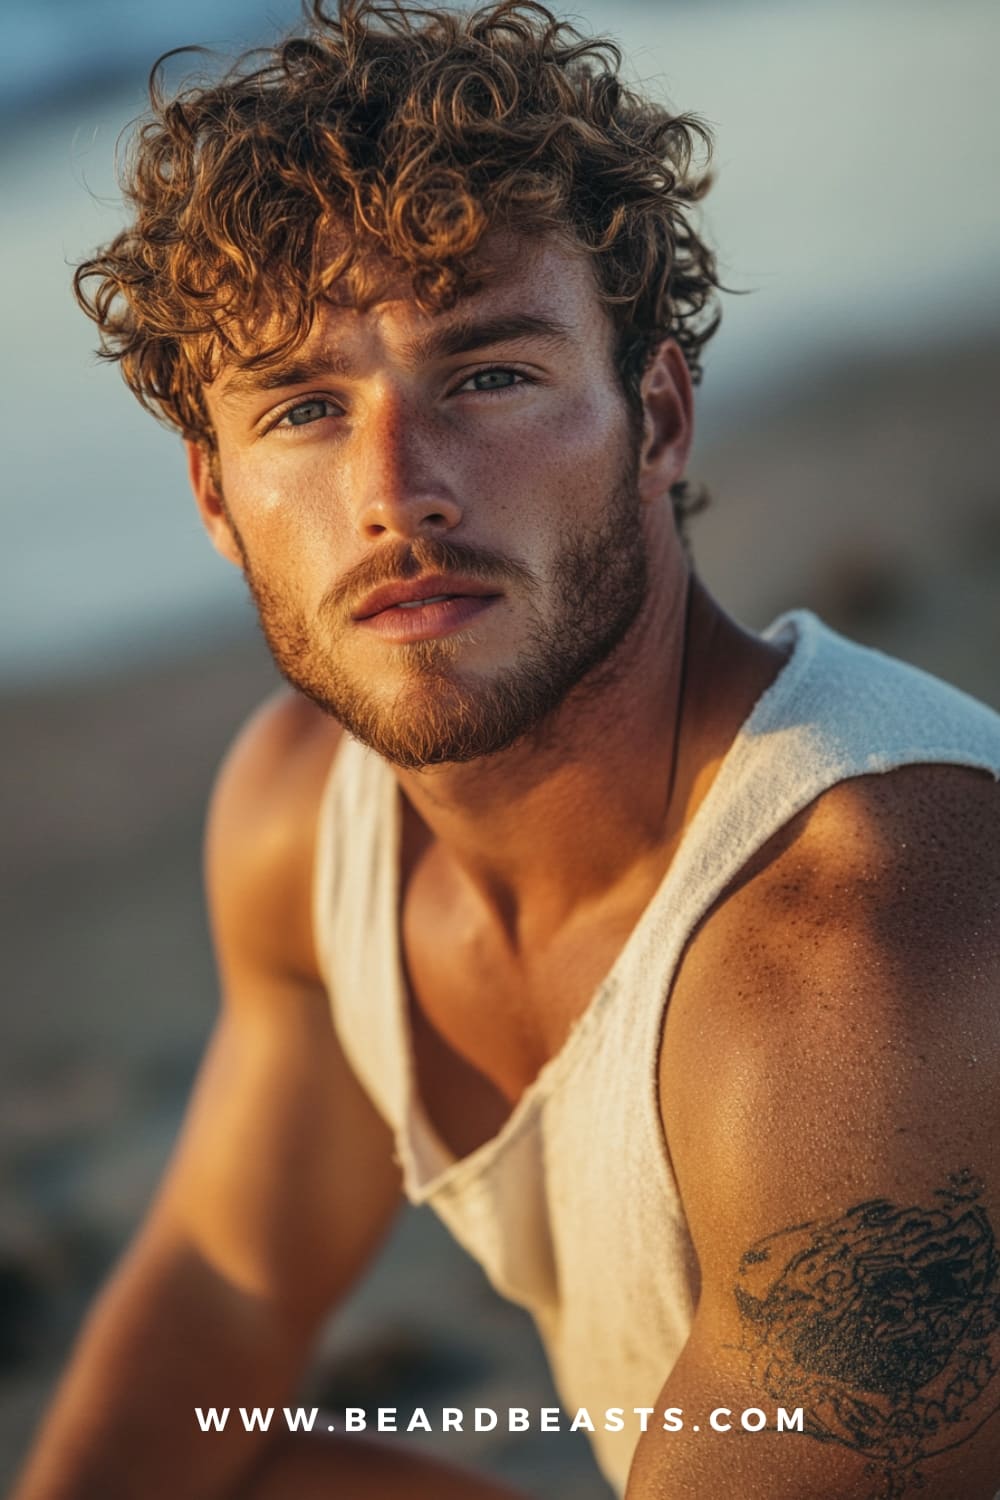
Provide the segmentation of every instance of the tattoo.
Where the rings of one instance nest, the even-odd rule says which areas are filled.
[[[741,1348],[750,1355],[753,1377],[772,1398],[803,1406],[805,1431],[818,1440],[844,1445],[868,1457],[874,1500],[896,1500],[910,1484],[921,1484],[920,1463],[965,1442],[1000,1410],[1000,1392],[987,1390],[1000,1367],[1000,1260],[989,1217],[978,1201],[984,1186],[965,1171],[952,1176],[933,1206],[900,1206],[882,1198],[857,1204],[838,1218],[813,1221],[778,1232],[755,1243],[742,1258],[735,1295],[741,1317]]]

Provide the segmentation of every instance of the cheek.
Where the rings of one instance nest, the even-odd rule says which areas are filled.
[[[555,419],[550,412],[519,430],[507,453],[490,455],[490,487],[498,496],[496,508],[499,513],[511,506],[527,536],[548,537],[569,525],[591,525],[604,510],[611,495],[620,487],[631,449],[630,432],[622,402],[604,396],[584,394],[570,406],[561,409]]]
[[[257,571],[308,574],[310,563],[330,556],[346,545],[346,528],[338,519],[342,513],[329,492],[329,479],[302,463],[256,461],[242,464],[238,458],[223,464],[222,476],[227,505]]]
[[[553,408],[543,405],[525,421],[517,424],[513,432],[507,434],[508,462],[527,463],[552,472],[585,466],[588,471],[603,465],[620,454],[628,431],[627,416],[622,398],[615,393],[607,391],[602,383],[597,389],[585,389]]]

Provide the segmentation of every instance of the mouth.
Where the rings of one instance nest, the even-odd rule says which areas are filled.
[[[480,580],[436,575],[414,580],[402,580],[377,588],[363,600],[353,614],[355,624],[392,644],[403,644],[445,636],[459,630],[504,597],[497,589]]]
[[[452,576],[435,575],[411,580],[401,580],[379,587],[366,596],[352,614],[356,622],[368,621],[388,611],[418,612],[430,606],[466,599],[481,601],[501,597],[496,589],[480,580]]]

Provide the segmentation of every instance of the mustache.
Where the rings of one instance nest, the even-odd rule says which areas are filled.
[[[430,537],[419,537],[410,543],[388,546],[363,560],[327,592],[321,607],[321,614],[337,616],[352,613],[357,604],[377,587],[418,577],[426,573],[456,574],[487,582],[507,582],[519,584],[530,590],[535,586],[535,576],[525,564],[504,554],[451,541]]]

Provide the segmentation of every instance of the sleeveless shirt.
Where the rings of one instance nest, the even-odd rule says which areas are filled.
[[[393,1130],[406,1193],[414,1204],[430,1204],[501,1294],[530,1310],[540,1333],[565,1412],[586,1408],[597,1430],[589,1434],[598,1463],[615,1492],[623,1495],[639,1429],[631,1408],[656,1406],[661,1388],[687,1337],[697,1297],[697,1264],[661,1129],[657,1062],[664,1012],[680,957],[695,926],[752,855],[809,803],[839,781],[915,763],[951,763],[988,770],[1000,780],[1000,714],[924,672],[838,635],[806,609],[783,614],[763,633],[766,639],[791,643],[792,651],[739,730],[664,877],[610,970],[559,1050],[540,1071],[494,1138],[457,1160],[436,1136],[416,1088],[399,938],[400,790],[389,765],[348,737],[335,757],[321,806],[314,886],[315,941],[339,1039],[357,1076]],[[603,1431],[607,1408],[623,1408],[627,1419],[621,1432]]]

